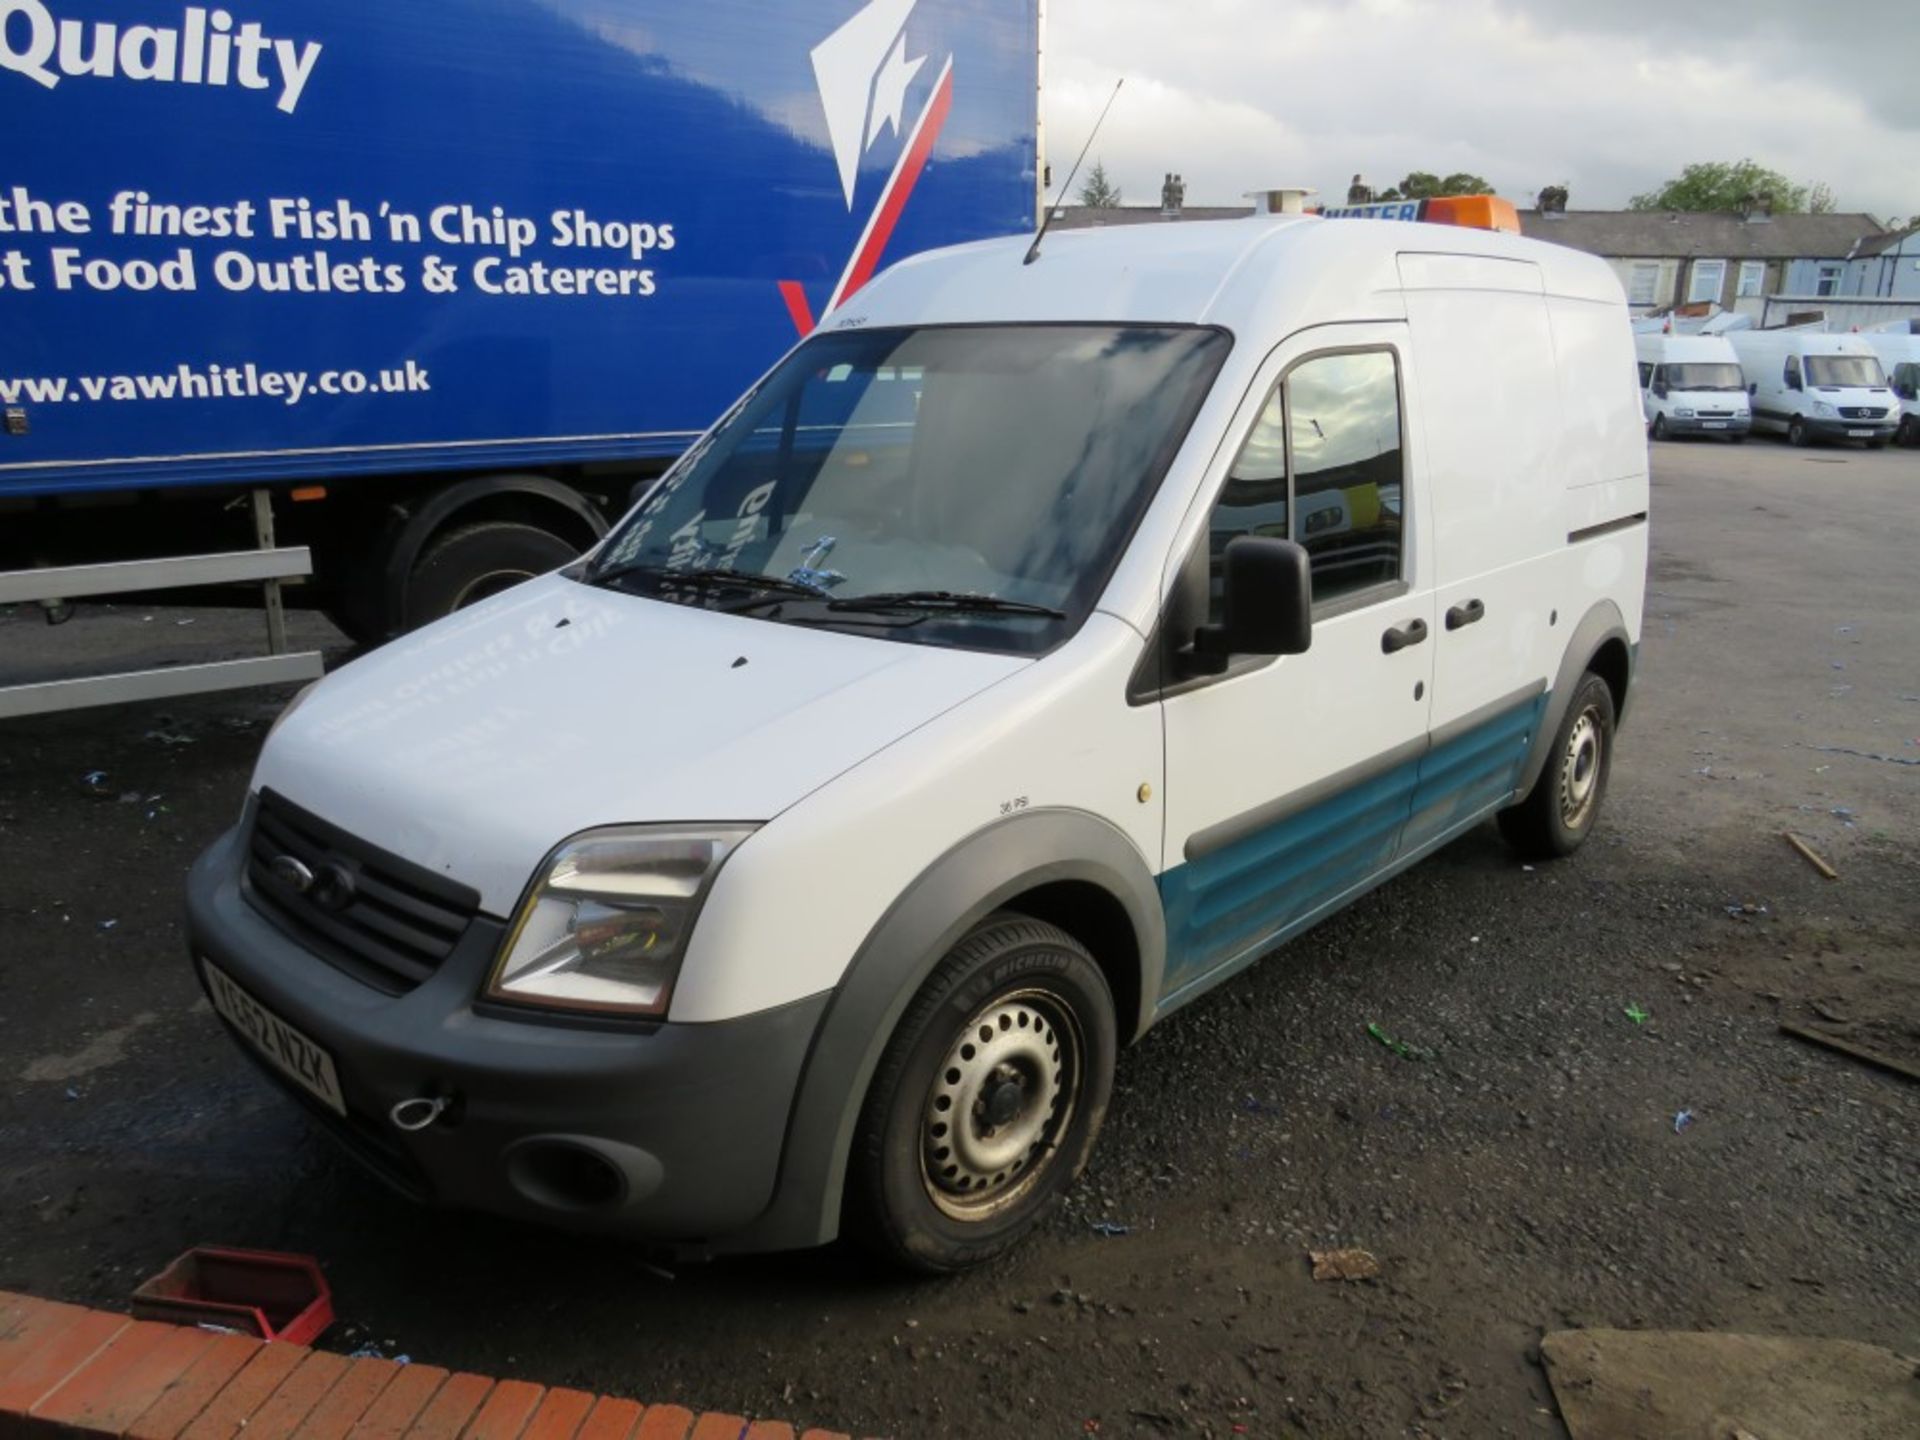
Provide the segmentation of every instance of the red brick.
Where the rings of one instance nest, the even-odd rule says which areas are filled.
[[[346,1372],[350,1362],[340,1355],[316,1351],[310,1353],[248,1421],[245,1428],[246,1440],[286,1440]]]
[[[747,1428],[747,1421],[742,1417],[710,1412],[701,1416],[693,1429],[691,1440],[741,1440]]]
[[[46,1317],[46,1325],[39,1324],[40,1312],[30,1312],[14,1337],[27,1348],[12,1354],[10,1366],[0,1381],[0,1413],[22,1414],[75,1373],[131,1322],[126,1317],[82,1310],[76,1316]]]
[[[149,1322],[135,1322],[119,1333],[94,1358],[33,1407],[35,1417],[118,1436],[155,1402],[156,1398],[212,1346],[215,1338],[208,1332]]]
[[[261,1345],[248,1362],[181,1432],[182,1440],[229,1440],[239,1432],[309,1352],[303,1347],[274,1342]]]
[[[794,1440],[794,1431],[790,1424],[762,1420],[751,1424],[746,1431],[744,1440]]]
[[[0,1379],[51,1337],[77,1323],[88,1312],[81,1307],[37,1300],[23,1296],[11,1296],[6,1316],[0,1319]]]
[[[126,1432],[131,1440],[173,1440],[262,1348],[262,1342],[252,1337],[235,1335],[212,1335],[212,1343],[188,1369],[162,1389],[155,1399]]]
[[[544,1393],[544,1387],[519,1380],[506,1380],[498,1383],[464,1433],[464,1440],[518,1440],[538,1406]]]
[[[683,1440],[690,1434],[694,1420],[692,1412],[680,1406],[667,1405],[647,1407],[635,1436],[635,1440]],[[732,1440],[737,1440],[737,1429]]]
[[[642,1414],[639,1404],[631,1400],[601,1397],[579,1431],[576,1440],[627,1440]]]
[[[349,1360],[347,1372],[305,1418],[294,1433],[295,1440],[345,1440],[357,1423],[402,1368],[393,1361],[375,1357]]]
[[[409,1440],[455,1440],[487,1396],[494,1382],[488,1377],[463,1372],[454,1374],[436,1393],[406,1434]]]
[[[522,1440],[574,1440],[575,1434],[595,1402],[593,1395],[575,1389],[557,1388],[547,1391],[539,1408],[522,1436]]]
[[[440,1367],[418,1364],[401,1367],[401,1372],[382,1392],[354,1428],[355,1440],[395,1440],[404,1434],[450,1373]]]

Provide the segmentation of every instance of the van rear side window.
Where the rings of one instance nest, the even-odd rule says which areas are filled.
[[[1316,605],[1401,578],[1404,469],[1399,376],[1393,352],[1372,350],[1318,355],[1301,361],[1276,385],[1233,466],[1210,519],[1210,622],[1220,623],[1225,547],[1237,535],[1260,535],[1291,539],[1308,549]]]

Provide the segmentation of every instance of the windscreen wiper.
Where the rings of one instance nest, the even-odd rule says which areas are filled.
[[[902,610],[947,611],[972,614],[996,614],[1066,619],[1066,612],[1046,605],[985,594],[944,590],[909,590],[834,597],[826,602],[828,610]]]
[[[635,576],[654,581],[660,589],[682,585],[705,590],[733,590],[817,599],[829,595],[825,588],[780,576],[752,573],[726,567],[677,568],[648,563],[628,563],[588,577],[588,584],[605,585]]]

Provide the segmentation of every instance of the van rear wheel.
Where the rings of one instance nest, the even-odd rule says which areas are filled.
[[[1502,835],[1515,850],[1527,858],[1550,859],[1572,855],[1593,831],[1603,801],[1610,768],[1616,717],[1611,689],[1602,677],[1588,671],[1581,679],[1554,738],[1547,762],[1529,793],[1520,803],[1498,814]]]
[[[848,1230],[887,1261],[928,1273],[951,1273],[985,1262],[1017,1244],[1085,1165],[1110,1100],[1117,1043],[1114,1003],[1104,976],[1085,948],[1059,928],[1019,915],[1001,912],[982,921],[944,957],[913,1000],[882,1057],[861,1117],[847,1180]]]

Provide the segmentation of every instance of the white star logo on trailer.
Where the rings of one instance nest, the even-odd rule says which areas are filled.
[[[861,156],[877,139],[885,124],[899,132],[907,87],[926,59],[906,60],[904,24],[918,0],[872,0],[810,52],[846,202],[851,210]]]
[[[940,61],[930,90],[910,125],[907,121],[907,94],[930,56],[908,57],[904,29],[917,0],[872,0],[810,51],[833,152],[848,209],[852,212],[861,163],[889,130],[898,152],[840,278],[829,295],[823,314],[835,308],[873,276],[951,111],[953,58],[950,52]],[[815,326],[812,308],[804,286],[798,280],[780,280],[777,285],[798,333],[805,337]]]

